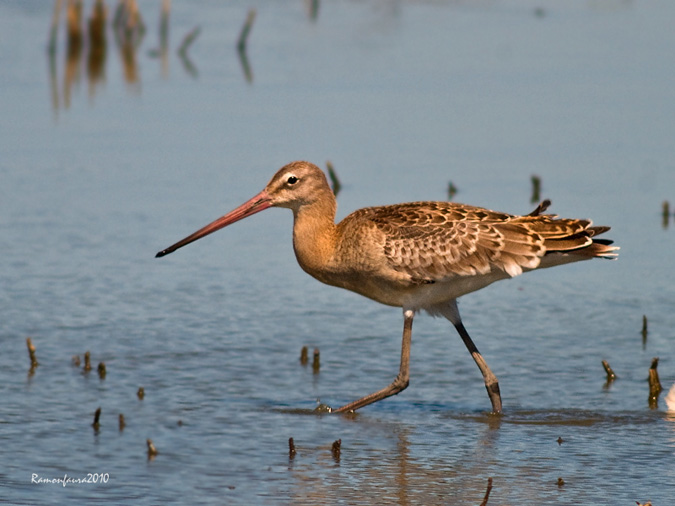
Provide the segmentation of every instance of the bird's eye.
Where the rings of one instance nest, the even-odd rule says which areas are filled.
[[[296,184],[297,183],[299,179],[296,176],[290,175],[287,180],[287,184],[292,185]]]

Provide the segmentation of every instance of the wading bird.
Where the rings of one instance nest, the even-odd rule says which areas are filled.
[[[294,215],[293,244],[296,257],[303,270],[323,283],[347,289],[384,304],[402,308],[404,319],[400,368],[398,375],[389,386],[331,411],[350,412],[400,392],[408,386],[411,336],[414,315],[422,309],[434,316],[444,316],[453,324],[482,373],[494,414],[503,411],[498,382],[464,327],[457,306],[457,298],[502,279],[507,279],[528,271],[594,258],[616,258],[618,247],[611,246],[613,241],[595,238],[610,229],[603,226],[593,227],[588,219],[558,219],[555,215],[543,214],[550,202],[545,200],[531,214],[520,216],[491,211],[483,208],[448,202],[417,202],[359,209],[335,225],[336,200],[323,172],[310,162],[296,161],[281,168],[261,192],[237,208],[155,255],[161,257],[226,226],[270,207],[290,208]]]

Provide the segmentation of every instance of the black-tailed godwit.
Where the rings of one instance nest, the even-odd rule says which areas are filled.
[[[270,207],[290,208],[294,214],[293,237],[294,252],[302,269],[321,282],[353,291],[383,304],[402,308],[404,319],[400,371],[389,386],[331,411],[350,412],[400,392],[408,386],[411,336],[414,315],[421,310],[447,318],[455,327],[482,373],[494,414],[503,411],[498,382],[464,327],[457,306],[458,297],[480,289],[496,281],[513,277],[528,271],[593,258],[617,258],[616,248],[610,240],[598,239],[609,227],[593,227],[588,219],[562,219],[544,213],[550,202],[546,200],[528,215],[518,216],[452,202],[417,202],[359,209],[335,225],[336,200],[323,172],[310,162],[296,161],[281,168],[261,192],[237,208],[156,255],[161,257],[228,225]]]

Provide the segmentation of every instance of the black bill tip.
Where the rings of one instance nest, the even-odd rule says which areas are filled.
[[[155,255],[155,258],[161,258],[171,252],[167,249],[168,250],[163,250],[159,252]]]

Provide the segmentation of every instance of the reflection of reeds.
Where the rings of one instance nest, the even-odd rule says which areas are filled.
[[[83,40],[82,23],[82,4],[81,0],[69,0],[66,11],[67,39],[67,44],[66,65],[64,77],[64,104],[67,109],[70,105],[71,88],[74,83],[79,82],[79,64],[82,51]]]
[[[114,16],[113,27],[118,38],[125,44],[136,46],[140,43],[145,32],[145,28],[140,11],[137,4],[136,0],[120,0]]]
[[[54,0],[47,46],[52,107],[56,112],[61,108],[70,108],[71,92],[79,82],[84,65],[89,85],[89,95],[93,97],[97,85],[105,79],[105,68],[107,61],[107,23],[110,22],[110,27],[121,58],[124,79],[128,84],[137,85],[140,81],[138,62],[138,51],[144,37],[146,29],[137,0],[118,0],[114,13],[110,16],[105,0],[91,0],[92,11],[85,25],[84,13],[85,3],[81,0]],[[150,56],[160,56],[162,76],[168,76],[169,18],[171,4],[170,0],[162,0],[159,24],[159,49],[150,51]],[[65,18],[66,42],[65,63],[62,80],[58,78],[57,54],[59,49],[58,32],[62,21],[61,14],[65,9]],[[187,72],[194,76],[198,73],[187,57],[187,49],[200,32],[198,28],[189,33],[178,52],[185,65]],[[87,50],[86,62],[82,57],[86,46]],[[135,85],[132,89],[138,89]]]
[[[89,46],[89,51],[87,61],[87,74],[89,81],[89,85],[90,95],[93,95],[96,84],[103,80],[106,57],[106,41],[105,30],[107,15],[107,9],[103,0],[96,0],[92,14],[88,24]]]
[[[314,21],[318,18],[319,4],[319,0],[306,0],[307,5],[308,13],[310,20]]]
[[[136,51],[140,44],[145,33],[145,27],[136,0],[120,0],[113,21],[113,27],[117,43],[121,53],[125,79],[130,84],[139,83],[138,67],[136,61]]]
[[[169,20],[170,8],[170,0],[163,0],[162,4],[160,20],[160,48],[164,49],[168,47]]]
[[[159,25],[159,48],[150,50],[148,54],[153,58],[160,58],[162,77],[166,78],[169,74],[169,62],[168,58],[169,38],[169,25],[170,9],[171,5],[170,0],[162,0]]]
[[[249,9],[246,19],[239,36],[237,44],[237,49],[240,61],[245,78],[248,83],[253,82],[253,74],[248,59],[246,50],[248,38],[254,21],[256,16],[256,9]]]
[[[62,0],[55,0],[50,29],[50,33],[48,46],[48,50],[51,55],[55,54],[57,46],[58,27],[62,5]]]
[[[189,31],[187,35],[183,39],[183,41],[178,49],[178,56],[185,69],[185,71],[193,77],[197,77],[197,67],[194,66],[188,55],[187,50],[192,44],[202,31],[197,25],[196,27]]]
[[[199,35],[201,31],[201,27],[195,27],[185,36],[178,50],[178,54],[183,64],[186,71],[193,77],[197,77],[197,69],[192,63],[189,57],[187,52],[189,48]]]
[[[201,27],[196,27],[190,31],[184,38],[178,50],[178,53],[184,56],[191,45],[196,39],[199,35],[201,31]]]
[[[71,99],[71,91],[80,79],[83,50],[85,46],[85,33],[83,29],[83,0],[67,0],[65,20],[66,26],[66,43],[65,66],[63,78],[63,104],[65,108],[69,108]],[[87,31],[88,53],[86,63],[86,68],[89,85],[89,94],[93,95],[97,84],[103,79],[106,59],[106,31],[107,9],[104,0],[95,0],[92,12],[87,24]],[[53,109],[58,110],[60,103],[57,74],[57,65],[56,58],[58,47],[58,27],[63,4],[62,0],[55,0],[48,46],[50,81]]]
[[[162,75],[165,77],[168,76],[168,52],[169,30],[170,0],[163,0],[162,5],[160,19],[160,27],[159,31],[160,37],[160,55]]]
[[[243,26],[242,27],[238,40],[237,45],[238,51],[242,52],[246,50],[247,41],[254,22],[256,15],[256,9],[250,9],[247,14],[247,17]]]
[[[80,52],[83,40],[82,25],[82,0],[69,0],[66,13],[68,49],[68,52]]]

